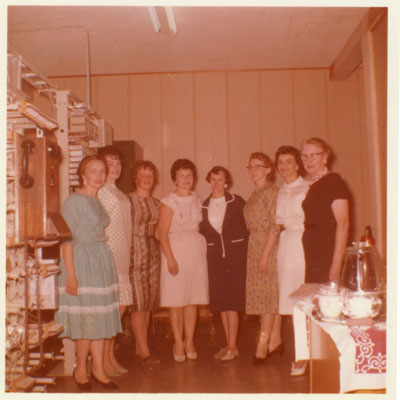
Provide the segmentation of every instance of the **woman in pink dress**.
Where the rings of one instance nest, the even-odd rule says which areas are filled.
[[[158,233],[162,250],[160,290],[160,306],[169,308],[171,325],[174,337],[173,355],[176,362],[182,362],[187,358],[193,360],[197,359],[197,354],[193,340],[197,315],[197,305],[208,304],[208,282],[205,238],[199,232],[199,224],[202,218],[201,205],[200,200],[192,190],[196,176],[195,165],[188,159],[177,159],[171,167],[171,176],[176,186],[176,190],[161,200],[160,217],[158,227]]]

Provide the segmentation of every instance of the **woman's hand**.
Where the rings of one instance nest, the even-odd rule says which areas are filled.
[[[329,273],[329,281],[332,282],[338,282],[340,274],[340,264],[336,265],[335,263],[332,263]]]
[[[66,293],[70,295],[76,296],[78,293],[78,281],[75,275],[72,276],[68,275],[67,274],[66,285]]]
[[[261,257],[261,258],[258,263],[258,268],[259,272],[263,273],[267,272],[267,259],[265,257]]]
[[[171,275],[176,276],[179,272],[178,264],[174,257],[170,259],[168,259],[167,263],[169,272]]]

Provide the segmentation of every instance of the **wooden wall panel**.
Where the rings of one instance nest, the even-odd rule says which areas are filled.
[[[329,81],[327,102],[328,106],[329,134],[328,141],[334,153],[334,157],[332,169],[340,174],[347,183],[350,189],[352,196],[351,206],[352,232],[351,236],[358,239],[362,234],[364,226],[372,223],[368,218],[366,211],[368,204],[367,198],[363,196],[357,196],[357,193],[362,193],[367,189],[363,180],[359,175],[368,159],[366,155],[366,137],[362,130],[361,119],[361,106],[359,101],[354,101],[354,94],[360,93],[360,83],[359,76],[363,71],[357,71],[346,81]],[[357,132],[357,135],[348,135],[352,132]]]
[[[286,144],[296,146],[300,144],[296,141],[294,111],[292,71],[266,71],[260,73],[261,103],[262,121],[261,119],[262,129],[262,148],[272,159],[279,146]],[[287,142],[283,142],[283,137]]]
[[[293,76],[294,115],[296,139],[301,142],[304,139],[316,136],[324,139],[328,139],[327,112],[327,98],[326,87],[328,80],[328,70],[317,70],[313,71],[303,70],[297,70],[292,72]]]
[[[228,129],[228,166],[235,180],[235,192],[242,195],[247,198],[254,187],[248,176],[246,167],[251,153],[262,150],[260,100],[259,76],[257,72],[228,72],[227,77]]]
[[[176,159],[187,158],[196,163],[197,155],[195,151],[196,134],[194,123],[194,111],[193,74],[166,74],[161,76],[162,82],[161,88],[162,104],[162,141],[164,154],[163,157],[163,163],[160,175],[164,180],[166,192],[176,189],[170,177],[170,170],[173,163]],[[153,141],[153,138],[148,139]]]
[[[164,155],[162,140],[161,76],[145,75],[129,76],[129,94],[128,103],[129,101],[128,115],[129,119],[127,133],[128,133],[127,140],[135,140],[143,149],[143,155],[144,159],[152,161],[156,166],[159,174],[163,166],[163,153]],[[155,197],[159,197],[168,189],[164,187],[165,185],[165,179],[161,179],[154,192]]]
[[[93,78],[92,95],[94,108],[101,116],[101,117],[110,122],[112,120],[112,124],[114,132],[114,138],[118,138],[120,140],[126,140],[129,138],[128,125],[128,107],[129,103],[128,84],[129,80],[128,76],[108,76],[104,77],[97,77]]]
[[[194,75],[195,105],[195,110],[194,115],[196,134],[196,160],[199,177],[196,189],[203,199],[209,195],[210,191],[209,186],[205,179],[207,172],[213,167],[217,165],[228,167],[228,153],[229,149],[226,112],[227,103],[226,88],[226,74],[222,72],[218,73],[202,73]]]
[[[95,110],[113,126],[116,140],[135,140],[144,148],[144,157],[153,161],[160,171],[160,183],[154,193],[159,199],[175,188],[170,178],[170,167],[176,158],[190,158],[197,164],[199,180],[196,190],[203,199],[209,194],[209,188],[204,179],[205,175],[212,166],[219,164],[226,166],[233,175],[234,183],[232,191],[247,198],[254,188],[246,169],[250,152],[265,151],[272,159],[279,145],[290,144],[298,147],[303,139],[316,136],[326,139],[331,145],[338,158],[332,169],[342,174],[349,185],[354,196],[353,223],[353,240],[359,237],[362,227],[368,223],[368,209],[372,195],[369,184],[371,175],[365,135],[365,120],[363,94],[363,70],[358,70],[345,82],[330,82],[328,70],[291,70],[283,71],[215,72],[138,75],[94,78],[93,97]],[[85,78],[67,78],[59,80],[68,89],[70,81],[72,90],[85,96]],[[276,182],[281,185],[279,176]]]

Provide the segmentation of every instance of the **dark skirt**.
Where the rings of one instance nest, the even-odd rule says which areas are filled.
[[[302,239],[303,243],[305,260],[305,283],[325,283],[329,282],[329,273],[334,251],[336,227],[323,228],[305,229]]]
[[[221,259],[217,260],[213,259],[208,261],[209,291],[209,307],[211,312],[233,311],[244,312],[245,308],[246,265],[246,252],[244,252],[244,261],[230,258],[231,259]]]

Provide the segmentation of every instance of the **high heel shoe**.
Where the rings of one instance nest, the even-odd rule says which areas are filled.
[[[303,360],[303,362],[300,366],[296,365],[298,363],[292,362],[290,375],[293,376],[301,376],[305,374],[307,370],[308,366],[308,360]]]
[[[75,370],[77,369],[74,369],[72,375],[74,380],[77,385],[79,390],[82,391],[90,391],[91,389],[91,385],[89,381],[84,383],[82,383],[78,382],[75,375]]]
[[[91,374],[91,378],[93,378],[95,382],[96,382],[102,386],[106,389],[118,389],[118,385],[111,381],[105,382],[100,381],[94,374],[92,370]]]
[[[233,360],[239,356],[239,351],[237,350],[230,350],[230,349],[225,352],[225,354],[219,359],[222,361],[229,361]]]
[[[180,362],[180,363],[184,362],[186,358],[185,354],[181,355],[176,354],[175,351],[175,344],[173,347],[173,355],[175,362]]]
[[[189,360],[197,360],[197,357],[198,355],[196,351],[195,352],[191,352],[187,351],[187,348],[186,341],[185,339],[184,345],[186,356]]]
[[[271,354],[278,353],[281,357],[284,351],[284,345],[285,344],[281,343],[279,345],[275,347],[276,348],[271,351],[268,348],[268,355],[273,355]]]
[[[265,332],[260,332],[257,346],[256,353],[253,358],[253,364],[259,364],[263,363],[267,359],[268,353],[268,344],[269,338]],[[264,353],[265,351],[265,355],[264,357],[260,356],[262,357],[257,356],[257,354]]]

